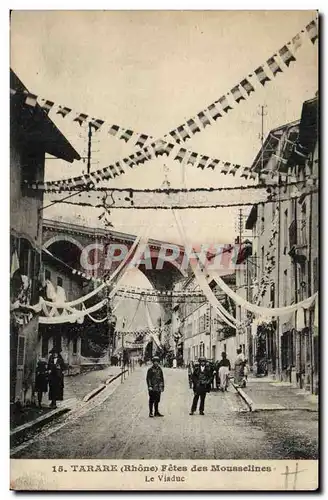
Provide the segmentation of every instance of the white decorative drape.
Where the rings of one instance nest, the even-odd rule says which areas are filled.
[[[110,277],[106,280],[98,287],[89,293],[79,298],[67,303],[65,303],[65,307],[70,306],[75,306],[83,303],[97,294],[104,289],[104,287],[109,285],[124,268],[125,268],[128,261],[137,247],[139,247],[139,245],[146,232],[149,232],[149,226],[142,229],[140,233],[136,238],[124,259],[119,265]],[[55,305],[58,307],[63,306],[62,302],[56,303],[46,301],[46,305],[51,306]],[[148,237],[144,239],[142,248],[144,249],[148,241]],[[141,254],[138,249],[135,256],[132,260],[133,262],[137,261],[136,256]],[[111,292],[112,296],[114,296],[116,292],[116,287],[114,287],[115,292]],[[50,298],[48,294],[47,292],[47,297]]]
[[[107,299],[105,299],[100,302],[85,310],[75,312],[69,315],[61,316],[63,315],[57,316],[51,316],[47,317],[39,316],[39,323],[44,324],[54,324],[69,323],[73,323],[79,320],[83,320],[86,314],[92,313],[100,309],[107,303]]]
[[[162,346],[160,341],[158,337],[154,331],[155,330],[154,325],[151,318],[148,304],[146,301],[145,304],[146,312],[148,324],[150,330],[149,334],[159,348],[163,347]]]
[[[305,300],[289,306],[274,308],[261,307],[251,303],[239,295],[235,292],[223,281],[221,277],[216,274],[212,274],[213,279],[214,279],[222,290],[233,300],[239,305],[243,308],[248,310],[254,313],[254,314],[266,317],[275,316],[283,316],[289,313],[294,312],[301,308],[307,309],[311,306],[318,295],[318,293],[313,294],[312,296]]]
[[[235,329],[241,325],[222,305],[220,302],[215,296],[208,283],[206,278],[203,273],[198,266],[190,259],[189,263],[196,279],[205,296],[209,302],[215,309],[218,315],[224,322],[230,326]],[[178,214],[176,210],[172,210],[177,226],[179,232],[185,246],[190,248],[190,243],[188,242],[186,234],[183,226]]]

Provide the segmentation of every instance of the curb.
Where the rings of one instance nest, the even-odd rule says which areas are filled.
[[[233,386],[236,391],[248,406],[250,412],[271,411],[306,411],[315,413],[318,412],[318,409],[305,407],[299,407],[291,408],[280,406],[282,407],[272,407],[264,406],[259,404],[255,404],[251,398],[240,388],[236,386],[232,383]]]
[[[82,402],[87,402],[102,391],[106,388],[106,386],[105,384],[101,384],[101,385],[94,389],[89,393],[82,399]]]
[[[34,420],[33,420],[14,429],[10,433],[10,439],[15,441],[20,439],[20,438],[26,431],[31,429],[35,430],[45,425],[60,416],[64,414],[69,412],[71,408],[67,407],[58,408],[43,415]]]
[[[128,370],[123,370],[125,371],[121,372],[113,377],[106,380],[107,381],[103,384],[94,389],[85,396],[82,400],[83,402],[87,402],[104,390],[108,385],[124,374],[128,372]]]
[[[236,385],[232,383],[232,385],[236,391],[248,406],[250,412],[254,411],[254,403],[250,397],[240,388],[236,386]]]
[[[122,376],[122,374],[128,373],[128,370],[123,370],[125,371],[121,372],[113,377],[106,380],[105,384],[108,385],[121,376]]]

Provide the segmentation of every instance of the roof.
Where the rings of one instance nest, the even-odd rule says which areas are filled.
[[[276,128],[271,130],[268,135],[263,144],[263,156],[261,147],[255,158],[251,167],[251,170],[258,172],[262,170],[262,162],[264,168],[271,157],[271,156],[277,152],[278,146],[281,138],[285,133],[289,134],[293,129],[297,128],[300,122],[301,121],[297,120],[280,126]]]
[[[246,221],[245,228],[249,230],[250,229],[252,229],[257,219],[257,215],[258,209],[257,205],[253,205],[253,206],[250,212]]]
[[[79,160],[80,156],[70,143],[45,112],[37,103],[35,107],[30,106],[25,103],[27,89],[11,68],[10,73],[10,88],[17,93],[11,96],[11,110],[10,114],[11,126],[11,132],[15,132],[22,143],[34,143],[38,145],[38,148],[43,147],[45,152],[51,155],[71,163],[75,160]]]
[[[318,97],[316,97],[307,101],[306,100],[303,104],[300,125],[300,129],[299,134],[298,143],[309,152],[313,150],[317,139],[318,133]]]

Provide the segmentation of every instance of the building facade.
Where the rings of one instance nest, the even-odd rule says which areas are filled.
[[[10,296],[11,307],[10,318],[10,341],[11,383],[10,398],[12,402],[18,400],[23,403],[30,399],[36,360],[36,347],[38,343],[38,317],[24,308],[24,306],[33,305],[39,302],[42,235],[42,212],[43,196],[42,191],[33,191],[26,188],[25,181],[44,181],[45,153],[70,162],[80,158],[78,154],[40,107],[36,103],[33,107],[27,103],[27,89],[12,70],[10,76],[11,95],[10,100],[10,240],[11,245]]]
[[[246,263],[248,270],[244,279],[240,274],[239,279],[245,287],[248,300],[264,307],[285,307],[301,301],[311,296],[318,291],[318,254],[319,240],[318,179],[319,172],[318,159],[318,97],[303,103],[300,120],[272,130],[253,164],[253,170],[257,172],[261,181],[269,186],[278,185],[272,191],[272,201],[257,205],[252,208],[247,219],[245,229],[251,231],[252,253]],[[315,304],[309,309],[275,318],[265,318],[252,333],[252,360],[256,371],[264,358],[268,373],[314,393],[318,393],[318,330],[315,324]],[[261,294],[257,292],[262,285]]]
[[[205,297],[201,300],[197,300],[186,296],[184,303],[178,303],[174,306],[172,318],[172,326],[173,336],[178,332],[181,339],[180,341],[183,346],[183,358],[184,364],[198,360],[199,356],[204,356],[208,359],[214,361],[221,360],[221,352],[226,352],[229,359],[232,361],[236,358],[236,351],[240,346],[245,351],[247,347],[246,340],[246,336],[244,331],[239,331],[227,325],[220,317],[213,306],[206,301]],[[233,302],[221,291],[215,279],[209,279],[209,285],[215,295],[225,309],[235,318],[237,313]],[[201,291],[194,276],[189,278],[178,283],[179,291],[192,292],[199,292]],[[236,275],[234,273],[221,277],[234,291],[236,288]]]

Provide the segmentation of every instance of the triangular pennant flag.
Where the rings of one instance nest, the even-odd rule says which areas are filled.
[[[124,174],[125,172],[125,171],[121,165],[119,161],[117,162],[116,162],[115,166],[117,170],[118,170],[120,174]]]
[[[144,134],[141,134],[138,139],[136,143],[136,147],[137,146],[143,147],[149,136]]]
[[[113,178],[112,173],[111,175],[110,167],[105,167],[103,170],[103,179]]]
[[[202,170],[204,169],[209,158],[208,156],[203,156],[205,155],[201,156],[201,157],[197,166],[197,168],[201,168]]]
[[[197,159],[198,155],[197,153],[192,152],[189,157],[187,161],[187,165],[189,164],[194,165]]]
[[[241,81],[240,84],[244,89],[248,95],[250,95],[252,91],[253,93],[255,90],[251,83],[246,79],[245,79]]]
[[[221,105],[222,109],[227,113],[228,111],[232,109],[232,108],[229,104],[228,100],[227,100],[226,96],[222,96],[217,102]]]
[[[117,175],[118,177],[118,172],[117,172],[115,167],[114,165],[110,165],[109,168],[112,174],[112,175],[114,179]]]
[[[204,128],[206,128],[207,125],[211,125],[211,123],[209,119],[204,112],[201,112],[197,115]]]
[[[97,182],[99,182],[103,180],[103,171],[101,170],[97,170],[97,171],[93,173],[94,176]]]
[[[240,177],[242,178],[244,178],[242,177],[247,178],[250,171],[250,167],[244,167],[243,170],[243,172]]]
[[[275,57],[272,57],[267,60],[267,63],[274,76],[279,72],[282,72],[282,70],[274,58]]]
[[[234,164],[230,170],[229,169],[229,174],[233,175],[234,176],[239,169],[240,167],[240,165]]]
[[[238,85],[231,89],[231,93],[236,102],[238,103],[242,100],[245,100],[245,98],[242,94]]]
[[[170,132],[169,135],[171,135],[171,136],[175,141],[176,142],[179,144],[181,141],[181,140],[176,131],[177,130],[174,130]]]
[[[296,60],[295,58],[286,45],[279,50],[279,54],[282,60],[286,65],[288,67],[291,62]]]
[[[200,130],[200,129],[196,123],[193,119],[189,119],[187,122],[187,124],[189,127],[192,133],[194,134],[201,131]]]
[[[128,142],[131,138],[133,134],[133,131],[131,130],[125,130],[121,136],[118,138],[125,141],[126,142]]]
[[[167,155],[167,158],[171,153],[174,148],[174,145],[171,143],[166,143],[168,144],[164,147],[163,151],[164,152],[162,153]]]
[[[221,168],[220,173],[227,175],[226,174],[228,173],[231,163],[229,162],[225,162],[223,166]]]
[[[131,168],[133,168],[134,165],[135,167],[135,162],[131,160],[130,156],[129,158],[126,158],[122,160]]]
[[[179,151],[174,159],[174,160],[178,160],[181,163],[185,157],[185,156],[187,152],[187,150],[183,148],[182,149],[181,147]]]
[[[120,127],[116,125],[112,125],[109,129],[108,133],[113,136],[116,136],[118,132],[120,129]]]
[[[75,178],[76,184],[78,186],[82,186],[83,184],[83,180],[82,176],[79,176]]]
[[[222,117],[222,115],[219,111],[215,105],[216,104],[211,104],[208,108],[210,114],[212,118],[212,119],[216,121],[219,117]]]
[[[89,115],[81,113],[72,121],[77,121],[81,127],[84,121],[85,122],[88,116]]]
[[[295,52],[300,48],[302,44],[302,40],[300,34],[298,34],[292,38],[292,42],[293,48]]]
[[[138,166],[138,164],[143,163],[146,161],[146,158],[143,152],[137,151],[135,154],[136,161],[135,162]]]
[[[73,110],[69,109],[71,108],[59,106],[58,110],[57,110],[56,114],[59,114],[64,118]]]
[[[219,160],[215,159],[214,159],[212,160],[211,160],[209,164],[208,163],[207,168],[212,168],[213,171],[219,164],[220,163]]]
[[[91,126],[93,126],[94,127],[96,131],[100,129],[99,128],[104,124],[104,121],[99,119],[92,119],[91,123],[90,121]]]
[[[35,107],[37,103],[37,96],[33,94],[29,93],[28,93],[26,97],[25,102],[26,104],[32,107]]]
[[[188,133],[185,129],[183,125],[182,125],[177,128],[177,133],[178,131],[183,141],[187,140],[185,139],[190,139],[190,135]]]
[[[308,35],[313,45],[318,38],[318,30],[317,25],[315,21],[313,21],[307,25],[306,28]]]
[[[167,144],[165,140],[160,139],[151,144],[151,146],[153,149],[156,158],[157,157],[163,155],[165,151],[164,148],[165,148]]]
[[[266,74],[262,66],[259,66],[255,71],[255,73],[260,83],[264,86],[267,81],[270,81],[270,79]]]
[[[152,158],[153,150],[151,147],[147,147],[143,150],[144,152],[144,154],[147,159],[151,159]]]
[[[42,105],[41,103],[41,108],[47,113],[49,113],[51,109],[54,105],[54,102],[47,100],[41,100],[44,101]]]

